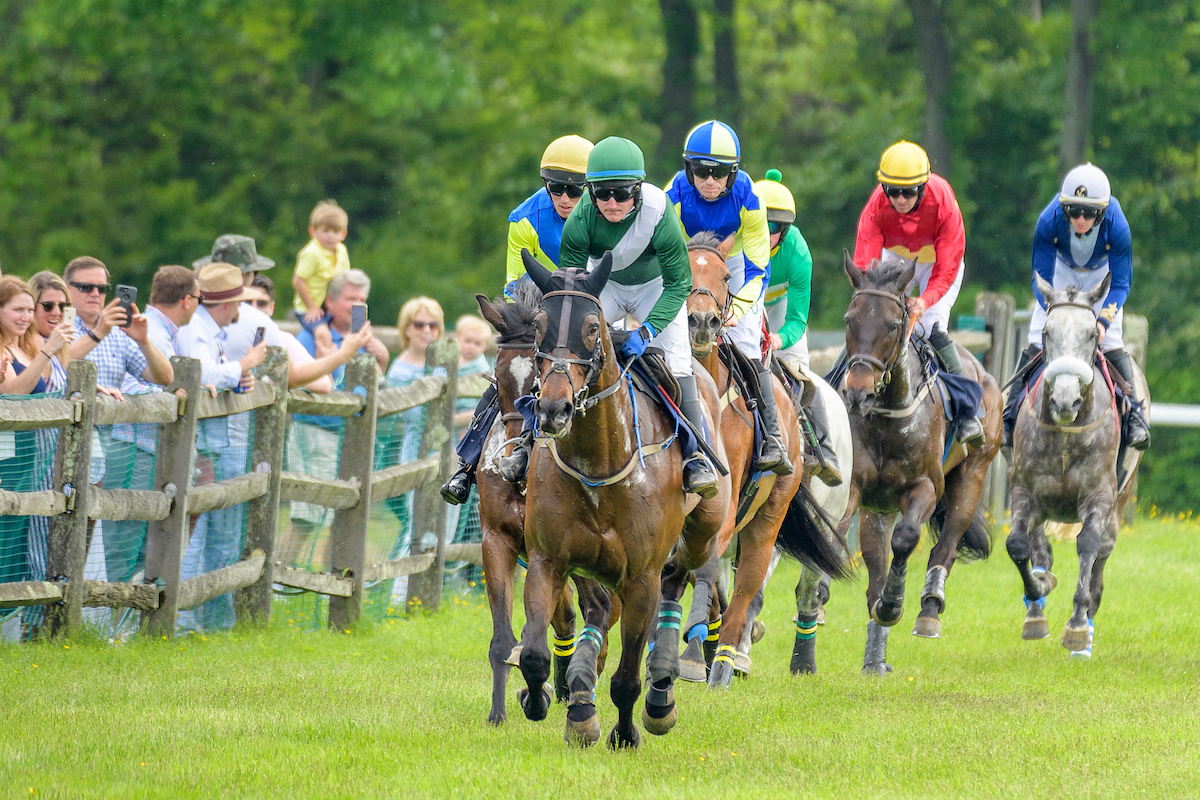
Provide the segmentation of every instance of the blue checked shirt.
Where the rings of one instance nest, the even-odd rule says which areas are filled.
[[[113,328],[84,358],[96,364],[98,369],[97,386],[119,389],[123,384],[126,374],[141,378],[149,368],[148,361],[137,343],[126,335],[120,328]],[[89,329],[81,317],[76,316],[76,331],[78,336],[88,336]]]

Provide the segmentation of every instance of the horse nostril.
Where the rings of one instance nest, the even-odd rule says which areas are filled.
[[[708,324],[709,328],[714,332],[718,330],[720,326],[720,321],[715,315],[709,317]]]

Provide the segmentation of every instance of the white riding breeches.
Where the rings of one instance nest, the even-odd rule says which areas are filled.
[[[663,279],[659,276],[644,284],[626,286],[610,281],[605,285],[600,295],[601,306],[606,322],[611,325],[619,325],[627,315],[641,323],[647,318],[663,291]],[[670,323],[649,342],[664,351],[666,363],[672,375],[679,377],[692,375],[692,358],[686,304],[684,304]]]
[[[1097,287],[1110,272],[1107,263],[1093,270],[1072,268],[1060,258],[1056,258],[1053,289],[1060,290],[1070,287],[1078,287],[1086,291]],[[1107,352],[1123,347],[1123,309],[1119,309],[1100,344],[1100,351]],[[1035,307],[1029,328],[1028,343],[1042,347],[1042,334],[1046,321],[1046,310],[1038,303]],[[1095,311],[1099,314],[1106,299],[1102,297],[1094,306]]]
[[[735,326],[726,329],[723,336],[732,343],[748,358],[753,362],[760,362],[762,357],[761,343],[762,333],[763,293],[761,291],[755,302],[739,320]],[[729,287],[731,294],[736,294],[745,283],[745,259],[743,253],[739,252],[730,256],[725,263],[730,273]]]
[[[809,368],[809,356],[807,336],[807,331],[800,339],[789,347],[773,351],[772,357],[778,360],[796,371],[800,371],[807,375]],[[765,308],[771,331],[776,332],[782,328],[786,320],[788,301],[786,296],[777,302]]]
[[[935,323],[945,332],[949,332],[950,312],[960,292],[965,270],[965,260],[960,263],[953,282],[941,299],[926,310],[916,325],[914,330],[922,336],[927,338]],[[926,290],[934,264],[917,262],[914,280],[905,291],[906,297],[914,286],[918,286],[922,293]],[[905,260],[896,254],[884,248],[881,255],[881,261]]]

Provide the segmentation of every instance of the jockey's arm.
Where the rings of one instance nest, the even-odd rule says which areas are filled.
[[[521,252],[523,248],[528,249],[535,258],[550,270],[556,269],[554,265],[545,257],[540,248],[537,234],[528,218],[509,223],[507,246],[506,269],[505,284],[510,284],[526,274],[522,261]]]
[[[663,281],[663,291],[644,321],[650,324],[656,332],[661,332],[673,321],[685,303],[692,286],[690,261],[683,232],[676,215],[668,210],[659,221],[651,238],[651,245],[658,259]]]
[[[882,196],[882,190],[877,187],[861,213],[858,224],[856,243],[853,260],[856,266],[864,271],[872,260],[879,258],[884,246],[884,237],[882,229],[874,214],[877,203],[876,193]]]
[[[936,197],[937,206],[934,210],[938,215],[936,232],[934,238],[935,262],[928,282],[920,297],[928,308],[940,301],[953,283],[962,265],[965,251],[965,230],[962,214],[952,192],[947,185],[943,196]],[[926,200],[932,194],[927,189]]]
[[[776,332],[781,342],[780,349],[785,349],[795,344],[806,332],[811,299],[812,259],[808,244],[795,226],[790,227],[772,261],[772,269],[782,269],[788,281],[786,318],[782,327]]]
[[[1046,308],[1046,301],[1037,287],[1037,276],[1041,276],[1044,280],[1053,285],[1057,257],[1056,238],[1059,225],[1059,218],[1062,214],[1061,206],[1057,198],[1043,210],[1039,217],[1035,230],[1032,255],[1032,281],[1035,298],[1042,308]]]
[[[1117,313],[1124,305],[1131,289],[1132,275],[1132,244],[1130,228],[1117,202],[1113,200],[1104,224],[1110,226],[1108,232],[1108,255],[1111,280],[1109,291],[1104,301],[1098,318],[1106,327],[1112,323]]]
[[[770,241],[765,209],[761,206],[755,209],[741,208],[741,226],[739,232],[745,264],[743,285],[735,291],[731,304],[731,310],[735,319],[739,319],[756,302],[763,292],[767,266],[770,260]]]

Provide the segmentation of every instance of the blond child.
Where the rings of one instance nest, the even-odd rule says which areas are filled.
[[[493,333],[489,324],[480,317],[468,314],[457,318],[455,329],[455,336],[460,348],[460,357],[458,374],[462,376],[472,374],[491,372],[491,367],[484,353]],[[472,410],[477,402],[472,398],[461,398],[457,404],[456,411]]]
[[[309,233],[312,240],[299,252],[292,284],[295,290],[294,313],[304,327],[311,330],[326,317],[323,305],[328,286],[334,275],[350,268],[348,252],[343,242],[348,232],[348,215],[334,200],[324,200],[317,204],[310,216]]]

